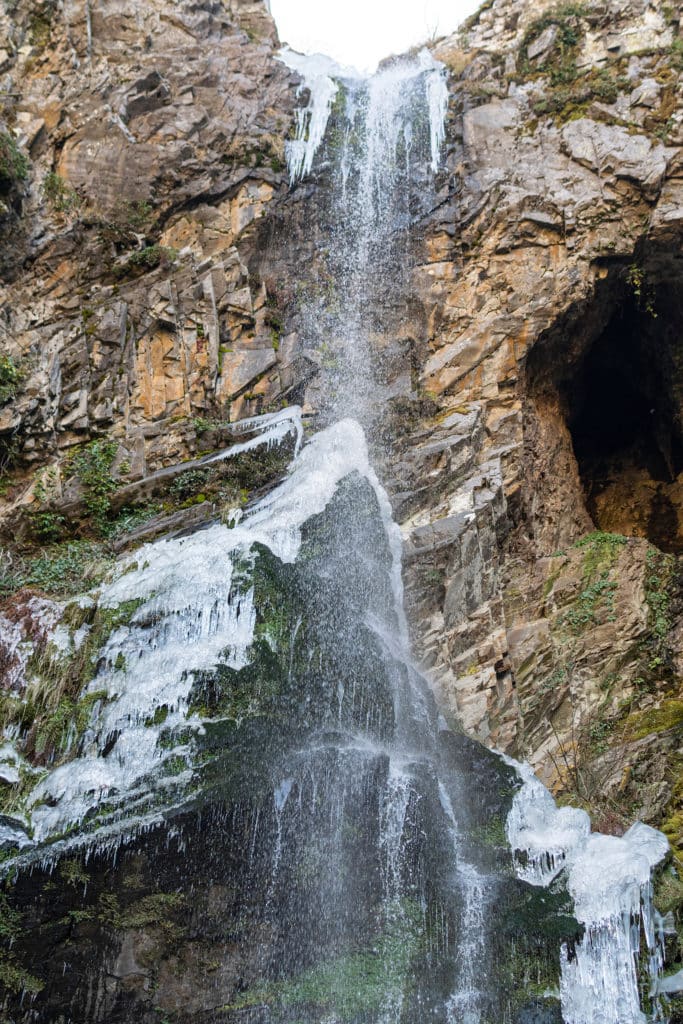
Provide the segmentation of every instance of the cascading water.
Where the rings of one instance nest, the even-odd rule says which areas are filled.
[[[16,872],[18,906],[34,901],[48,921],[53,869],[65,879],[78,877],[69,858],[79,857],[92,873],[72,920],[87,921],[104,953],[98,963],[75,969],[74,938],[61,975],[30,1008],[31,1021],[53,1021],[68,1005],[74,1021],[135,1020],[141,1004],[101,979],[144,976],[144,957],[133,937],[158,910],[149,900],[190,892],[194,903],[188,949],[204,931],[217,951],[206,976],[217,992],[204,1016],[171,999],[153,1011],[184,1021],[492,1024],[559,1021],[559,995],[566,1024],[633,1024],[644,1019],[638,1006],[635,918],[642,914],[654,972],[658,969],[648,891],[650,869],[665,852],[660,835],[640,826],[609,853],[621,870],[600,906],[585,865],[604,852],[582,811],[557,811],[549,795],[529,775],[466,738],[442,729],[427,685],[411,663],[401,581],[401,536],[372,462],[385,384],[375,337],[406,282],[406,257],[416,210],[429,198],[443,140],[447,93],[443,69],[426,54],[395,62],[367,80],[336,72],[329,62],[284,53],[310,90],[288,153],[293,184],[320,160],[328,179],[326,287],[303,296],[301,326],[325,367],[317,433],[302,447],[301,409],[290,409],[250,425],[263,433],[216,458],[295,438],[295,459],[285,479],[244,513],[194,534],[147,544],[125,559],[100,593],[83,597],[51,632],[50,656],[57,674],[93,642],[105,618],[110,628],[97,642],[94,674],[86,688],[89,722],[58,765],[35,772],[10,737],[1,752],[6,774],[31,780],[22,805],[0,821],[7,870]],[[113,962],[111,928],[128,935]],[[131,906],[130,889],[145,878],[145,896]],[[504,829],[518,861],[515,879]],[[182,957],[175,951],[172,969],[182,974]]]

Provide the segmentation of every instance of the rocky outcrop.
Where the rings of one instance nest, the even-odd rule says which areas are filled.
[[[409,614],[415,649],[451,725],[529,762],[554,792],[590,808],[598,828],[619,833],[637,816],[662,827],[683,857],[681,555],[683,548],[683,364],[680,353],[683,299],[683,69],[679,13],[660,0],[612,0],[581,5],[492,0],[457,34],[433,46],[450,71],[447,139],[434,204],[414,209],[396,273],[366,286],[382,322],[374,327],[372,357],[378,369],[374,454],[402,527]],[[320,374],[334,359],[333,346],[314,345],[298,296],[325,314],[337,301],[324,237],[335,114],[313,178],[289,189],[283,151],[293,119],[298,81],[275,57],[276,31],[264,3],[245,0],[213,3],[70,0],[57,7],[22,1],[0,15],[0,312],[1,714],[25,675],[28,637],[39,652],[62,600],[102,581],[116,553],[151,537],[191,531],[233,511],[283,470],[282,453],[263,449],[216,469],[211,456],[250,432],[250,418],[296,400],[316,424],[329,412]],[[99,889],[77,861],[64,862],[62,882],[83,891],[81,904],[51,907],[48,876],[34,922],[55,917],[54,950],[73,940],[79,963],[95,941],[118,951],[107,960],[107,990],[86,994],[100,1020],[123,991],[134,1006],[150,1003],[158,983],[160,1013],[221,1014],[232,991],[247,993],[233,1011],[248,1011],[260,965],[237,952],[245,925],[222,848],[198,902],[234,924],[191,940],[170,861],[152,899],[150,866],[164,857],[154,836],[126,854],[126,871],[142,880],[107,903],[107,856],[98,858]],[[40,771],[64,735],[46,699],[27,728],[32,770]],[[80,626],[93,627],[93,643],[125,619],[71,605]],[[478,807],[477,827],[505,858],[501,817]],[[238,772],[251,770],[248,738],[240,737]],[[18,767],[7,761],[0,784],[18,785]],[[61,709],[75,715],[82,674]],[[21,910],[32,914],[36,887],[28,880]],[[243,851],[247,827],[237,824],[231,841]],[[268,945],[268,935],[253,931],[252,946]],[[193,979],[212,976],[199,996]],[[460,738],[467,759],[478,746]],[[17,992],[32,980],[14,977]]]
[[[116,438],[125,478],[133,480],[184,456],[195,441],[194,419],[216,417],[227,420],[276,402],[282,391],[279,369],[283,364],[265,286],[247,270],[239,244],[274,197],[285,190],[284,144],[294,103],[290,72],[274,58],[275,27],[263,3],[206,4],[153,3],[142,11],[136,4],[100,5],[86,1],[57,7],[20,3],[0,28],[8,41],[3,60],[4,127],[26,161],[25,180],[16,184],[21,197],[0,222],[5,283],[0,291],[4,356],[20,375],[12,402],[0,409],[0,444],[3,466],[54,463],[57,495],[61,486],[60,459],[73,446],[105,433]],[[30,500],[30,479],[12,477],[10,499]]]

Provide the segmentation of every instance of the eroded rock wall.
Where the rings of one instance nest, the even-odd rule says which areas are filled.
[[[683,117],[679,13],[665,3],[621,3],[557,6],[494,1],[459,35],[438,43],[434,51],[454,72],[449,131],[448,174],[425,234],[424,255],[413,270],[413,288],[423,301],[423,333],[418,386],[439,411],[412,434],[396,474],[410,495],[403,514],[416,643],[451,716],[481,739],[529,760],[548,784],[597,810],[605,826],[619,828],[634,815],[662,824],[681,853],[681,690],[677,540],[680,530],[679,426],[680,248],[683,235]],[[603,391],[589,391],[599,372]],[[623,382],[616,375],[633,358]]]
[[[55,465],[54,492],[60,496],[62,456],[75,445],[105,434],[116,438],[121,479],[134,480],[197,449],[194,419],[233,418],[277,405],[282,389],[277,334],[267,322],[267,290],[245,264],[240,243],[274,198],[286,191],[284,147],[295,101],[292,74],[275,58],[276,30],[265,4],[90,3],[22,4],[0,16],[7,47],[2,56],[2,125],[27,160],[23,180],[16,182],[0,220],[4,282],[0,291],[3,353],[20,374],[13,401],[0,410],[0,446],[5,467]],[[31,501],[31,476],[14,476],[6,496],[11,503]]]

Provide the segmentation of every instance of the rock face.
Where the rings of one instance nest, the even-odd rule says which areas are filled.
[[[278,355],[267,319],[265,286],[249,274],[237,244],[284,185],[284,141],[292,116],[293,94],[288,70],[274,59],[275,28],[262,3],[200,5],[163,3],[148,5],[96,5],[88,1],[57,9],[21,3],[1,25],[13,50],[4,56],[5,124],[30,165],[21,195],[0,223],[5,284],[0,299],[3,311],[3,350],[22,372],[22,391],[0,419],[0,443],[7,452],[20,439],[22,460],[42,465],[75,444],[104,433],[115,435],[134,479],[184,453],[192,434],[192,419],[233,405],[232,418],[276,398],[281,390]]]
[[[414,644],[448,719],[482,741],[530,761],[547,785],[587,805],[603,829],[621,830],[636,817],[664,828],[679,858],[683,857],[681,555],[683,548],[683,282],[683,61],[678,8],[657,0],[612,0],[583,6],[492,0],[458,34],[435,44],[434,55],[449,68],[450,108],[438,202],[410,229],[403,285],[377,293],[385,308],[375,347],[387,382],[376,447],[405,539],[405,571]],[[78,452],[112,441],[106,468],[119,485],[135,483],[224,443],[226,426],[296,399],[312,419],[325,408],[315,377],[326,353],[308,347],[296,289],[317,289],[322,305],[333,302],[318,241],[326,186],[324,149],[313,178],[288,191],[283,146],[293,121],[298,79],[275,59],[276,29],[261,2],[117,4],[72,0],[58,9],[21,2],[0,18],[2,93],[0,151],[0,331],[0,468],[3,474],[4,594],[12,594],[17,572],[35,602],[53,584],[34,567],[42,545],[93,540],[94,478],[76,470]],[[179,488],[175,497],[204,506],[204,477]],[[16,671],[17,639],[8,629],[0,665]],[[117,971],[137,977],[141,950],[130,948]],[[261,486],[244,472],[237,487]]]
[[[408,439],[397,474],[401,481],[416,643],[452,716],[481,739],[530,760],[547,784],[578,797],[616,826],[633,815],[661,823],[681,853],[680,771],[681,699],[677,556],[681,549],[681,375],[679,345],[682,278],[678,258],[683,230],[683,118],[678,14],[665,5],[618,3],[573,9],[495,1],[464,32],[437,45],[434,53],[458,74],[450,114],[448,177],[444,175],[443,202],[431,217],[412,275],[423,318],[414,327],[419,353],[418,386],[439,410]]]

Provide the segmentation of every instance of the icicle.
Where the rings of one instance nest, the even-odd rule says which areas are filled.
[[[277,412],[240,421],[236,424],[232,425],[234,433],[242,434],[256,430],[260,431],[257,436],[247,441],[232,446],[205,460],[206,464],[214,462],[226,460],[244,452],[252,450],[265,445],[269,450],[281,442],[290,434],[295,434],[295,456],[299,452],[303,439],[302,409],[298,406],[291,406]]]
[[[448,104],[448,89],[445,66],[434,59],[427,49],[422,49],[418,57],[420,67],[428,72],[425,78],[425,84],[430,120],[431,168],[434,173],[438,171],[440,163],[440,152],[445,136],[445,120]]]
[[[98,654],[98,668],[88,692],[104,696],[94,704],[80,755],[50,772],[33,790],[30,797],[31,822],[35,843],[76,825],[106,802],[119,818],[119,827],[133,827],[150,812],[150,800],[168,798],[168,788],[180,790],[193,777],[186,745],[165,749],[158,744],[163,730],[169,735],[183,725],[202,730],[201,718],[189,715],[189,699],[195,673],[222,664],[238,669],[247,664],[256,620],[253,590],[234,582],[234,568],[259,543],[285,562],[294,562],[299,552],[303,524],[326,508],[341,481],[354,472],[366,478],[375,492],[393,556],[391,573],[397,610],[401,608],[400,533],[393,522],[389,500],[370,466],[364,432],[356,422],[346,419],[317,434],[301,452],[284,481],[229,528],[219,523],[190,536],[149,542],[120,563],[118,578],[101,588],[98,605],[115,613],[135,594],[135,604],[107,638]],[[294,408],[253,421],[246,429],[263,428],[256,442],[268,444],[268,438],[292,432],[301,437],[300,409]],[[98,822],[98,836],[104,835],[111,818]],[[173,776],[164,775],[164,764],[174,758]]]
[[[286,151],[290,180],[293,184],[310,173],[315,155],[323,139],[333,103],[339,88],[331,75],[342,71],[330,59],[320,55],[302,55],[286,48],[279,52],[279,59],[302,76],[303,80],[297,91],[297,98],[306,87],[310,96],[307,106],[296,110],[296,134],[294,139],[287,142]]]
[[[571,808],[558,808],[545,787],[536,779],[530,767],[505,758],[506,762],[514,766],[524,783],[515,796],[507,822],[507,834],[514,856],[518,876],[535,885],[547,885],[563,868],[567,872],[567,887],[574,900],[577,920],[585,926],[585,934],[571,955],[566,946],[561,949],[561,1001],[565,1024],[644,1024],[646,1019],[640,1008],[637,972],[641,932],[645,935],[653,991],[657,991],[657,980],[663,964],[657,948],[651,890],[651,870],[666,856],[669,846],[665,835],[638,822],[620,838],[590,832],[590,822],[585,812]]]

